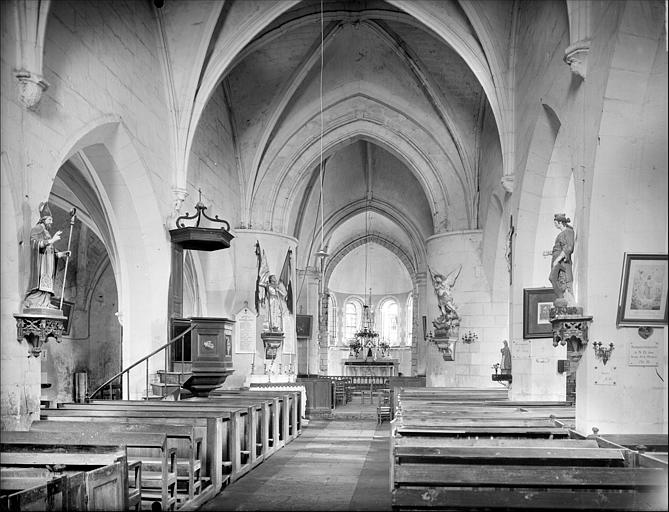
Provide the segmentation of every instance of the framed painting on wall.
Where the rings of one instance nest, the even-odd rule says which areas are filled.
[[[556,297],[553,288],[532,288],[524,289],[523,294],[523,338],[527,339],[532,338],[550,338],[553,336],[552,325],[550,322],[549,313],[554,301]]]
[[[668,321],[667,309],[668,287],[668,259],[667,254],[641,254],[625,253],[624,257],[620,292],[617,315],[617,326],[649,326],[666,325]]]
[[[307,338],[311,337],[312,333],[312,315],[301,315],[297,314],[296,317],[296,332],[297,338]]]

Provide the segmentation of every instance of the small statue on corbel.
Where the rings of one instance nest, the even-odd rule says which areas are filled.
[[[555,293],[554,307],[550,309],[550,321],[552,325],[554,346],[567,345],[568,357],[573,364],[573,369],[577,366],[588,342],[588,327],[593,318],[583,314],[583,308],[577,306],[573,291],[573,274],[572,269],[575,240],[574,230],[570,225],[571,220],[563,213],[555,213],[554,218],[554,225],[560,232],[557,236],[551,254],[551,267],[549,279]]]
[[[17,341],[25,339],[31,346],[29,354],[36,357],[41,353],[43,344],[52,339],[60,343],[67,318],[63,315],[62,306],[68,265],[71,252],[69,246],[72,239],[72,230],[76,217],[76,209],[71,210],[70,230],[67,251],[58,251],[54,244],[62,239],[60,230],[51,235],[50,230],[54,221],[48,203],[40,203],[39,208],[40,218],[30,232],[29,267],[30,271],[28,287],[23,303],[22,312],[14,315],[17,321]],[[54,305],[56,274],[61,260],[65,260],[60,305]]]

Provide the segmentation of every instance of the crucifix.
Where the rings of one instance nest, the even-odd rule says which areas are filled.
[[[513,217],[511,214],[510,218],[509,227],[505,244],[505,258],[507,263],[507,267],[509,274],[509,284],[512,285],[512,277],[513,273],[512,268],[513,261],[512,256],[513,256],[512,251],[513,237],[515,233],[515,228],[513,224]]]

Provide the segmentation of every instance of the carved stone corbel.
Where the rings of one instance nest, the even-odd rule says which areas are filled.
[[[550,308],[550,321],[552,325],[553,335],[553,344],[555,348],[559,345],[567,345],[568,358],[570,361],[570,369],[575,372],[578,365],[588,343],[588,331],[589,325],[592,321],[592,316],[587,316],[583,314],[583,308],[574,306],[559,306]]]
[[[43,93],[48,88],[49,84],[41,76],[26,70],[22,70],[15,73],[15,77],[17,78],[19,90],[18,98],[22,105],[28,109],[35,110],[40,102]]]
[[[501,180],[501,184],[504,190],[508,193],[513,193],[514,189],[514,175],[504,175]]]
[[[587,59],[590,48],[590,40],[581,40],[567,47],[565,51],[564,60],[570,67],[572,72],[585,80],[587,73]]]

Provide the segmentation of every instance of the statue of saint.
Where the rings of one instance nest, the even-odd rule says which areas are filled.
[[[501,358],[501,374],[510,374],[512,365],[511,360],[511,354],[510,349],[508,345],[508,341],[503,339],[503,347],[501,350],[502,357]]]
[[[69,257],[70,251],[57,252],[53,245],[61,239],[61,231],[57,231],[52,237],[50,233],[53,221],[50,209],[47,203],[41,203],[39,208],[40,214],[40,219],[30,232],[30,274],[27,294],[23,306],[24,310],[29,309],[59,309],[50,303],[54,295],[54,285],[58,259]]]
[[[438,303],[438,307],[440,312],[440,319],[444,321],[449,320],[460,319],[458,315],[452,294],[453,287],[462,267],[460,266],[446,276],[439,274],[435,274],[429,269]]]
[[[276,275],[271,274],[263,285],[265,289],[265,294],[267,298],[267,304],[268,310],[267,314],[269,330],[275,332],[283,332],[283,321],[284,307],[286,303],[287,292],[284,283],[277,280]]]
[[[554,216],[554,225],[560,232],[557,236],[552,251],[551,268],[549,279],[556,295],[555,305],[575,306],[575,301],[573,290],[572,255],[574,249],[575,240],[574,229],[568,224],[572,221],[563,213],[556,213]]]

